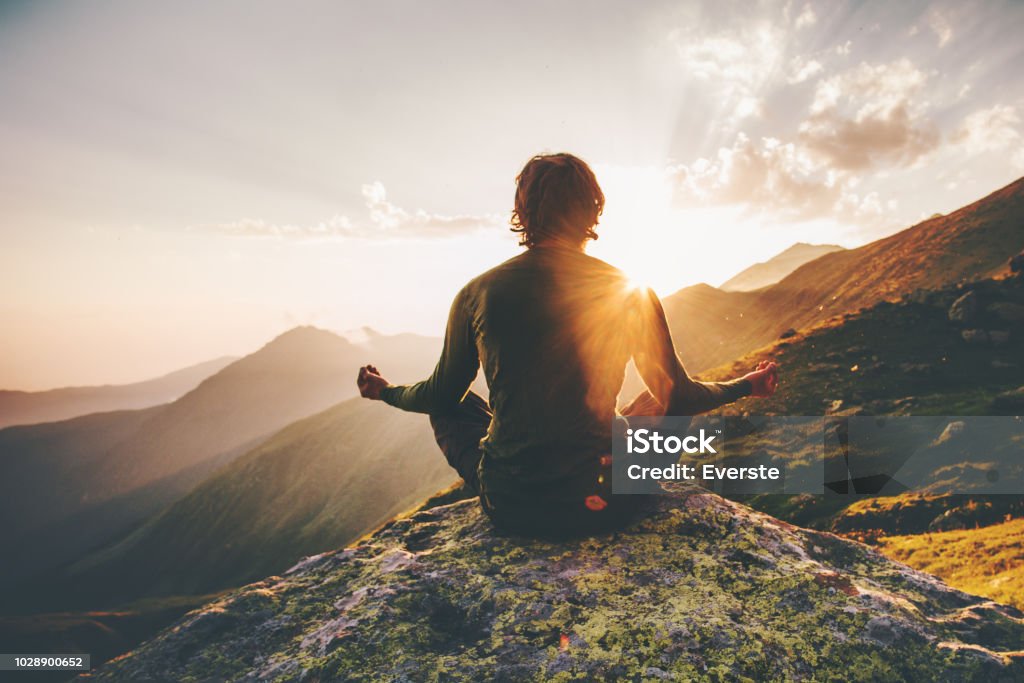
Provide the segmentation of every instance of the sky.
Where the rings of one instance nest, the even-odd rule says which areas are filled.
[[[1024,175],[1024,2],[575,2],[7,2],[0,2],[0,388],[25,389],[138,381],[223,354],[247,354],[293,325],[312,324],[343,332],[360,328],[441,336],[451,298],[468,279],[521,251],[508,227],[516,173],[533,154],[570,151],[592,164],[608,200],[591,254],[617,265],[664,296],[698,281],[715,285],[799,241],[857,246],[972,201]]]

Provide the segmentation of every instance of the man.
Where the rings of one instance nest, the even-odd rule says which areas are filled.
[[[770,396],[779,381],[775,363],[761,362],[754,372],[732,382],[706,383],[691,380],[678,359],[661,304],[653,292],[633,286],[619,270],[584,253],[587,241],[598,237],[595,231],[605,198],[590,167],[569,153],[533,157],[518,175],[512,225],[526,251],[472,280],[457,294],[449,316],[441,357],[431,377],[417,384],[393,387],[372,364],[359,369],[358,384],[361,395],[405,410],[429,414],[439,447],[470,489],[479,494],[483,508],[498,527],[516,534],[560,536],[606,530],[633,516],[643,497],[610,494],[610,453],[617,398],[628,362],[632,359],[649,391],[643,392],[621,411],[628,415],[694,415],[747,396]],[[468,390],[481,365],[489,390],[489,402]]]

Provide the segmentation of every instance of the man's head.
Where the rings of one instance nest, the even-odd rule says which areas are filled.
[[[605,199],[593,172],[586,163],[571,154],[560,153],[535,156],[524,167],[516,179],[517,188],[511,222],[513,231],[521,235],[520,244],[529,247],[551,241],[580,245],[588,239],[598,239],[594,229],[603,210]]]

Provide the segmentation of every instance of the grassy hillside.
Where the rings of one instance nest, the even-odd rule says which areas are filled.
[[[0,428],[15,425],[24,425],[58,421],[93,413],[146,408],[175,400],[196,387],[201,381],[214,374],[237,359],[233,357],[223,357],[191,366],[154,379],[130,384],[80,387],[70,387],[35,392],[0,390]]]
[[[1024,401],[1024,323],[1024,277],[979,281],[914,295],[895,303],[883,302],[855,314],[846,315],[774,343],[730,364],[704,374],[705,379],[731,377],[763,358],[775,359],[783,369],[778,393],[770,399],[742,402],[721,412],[790,415],[874,415],[957,416],[1020,415]],[[878,543],[889,556],[943,577],[961,589],[1021,605],[1024,600],[1024,586],[1020,582],[1019,519],[1008,527],[1003,520],[1024,515],[1024,498],[1018,495],[950,494],[969,490],[975,485],[970,467],[956,467],[963,460],[993,462],[1008,477],[1019,476],[1022,456],[1020,439],[1000,439],[980,447],[972,440],[945,442],[938,438],[919,457],[921,479],[933,478],[926,491],[882,497],[829,491],[817,496],[762,495],[745,500],[754,507],[797,524],[834,531],[859,540]],[[952,303],[972,291],[977,310],[967,325],[951,321],[949,313]],[[998,343],[966,340],[964,331],[979,330],[1008,332],[1008,338]],[[939,437],[947,420],[929,426]]]
[[[1024,385],[1024,320],[1003,320],[1006,305],[1024,307],[1024,277],[982,281],[914,295],[898,302],[882,302],[857,313],[838,317],[749,353],[735,361],[702,374],[704,379],[722,379],[747,371],[760,359],[773,359],[783,367],[778,390],[774,397],[738,405],[768,415],[823,415],[827,413],[861,411],[878,415],[989,415],[1008,414],[996,396]],[[978,311],[969,328],[1009,332],[1007,341],[1000,343],[971,343],[963,338],[965,326],[952,322],[947,314],[954,301],[969,291],[976,293]]]
[[[209,593],[283,571],[302,557],[342,546],[458,478],[436,447],[426,416],[400,412],[382,403],[352,399],[314,416],[293,423],[256,448],[219,470],[187,495],[119,543],[18,589],[19,598],[33,609],[75,609],[117,605],[142,597]]]
[[[879,540],[878,548],[886,556],[940,577],[956,588],[1024,609],[1024,519],[1014,519],[1003,523],[979,528],[932,533],[886,537]]]
[[[804,264],[831,252],[840,251],[844,248],[836,245],[818,245],[803,243],[797,243],[764,262],[757,263],[743,270],[719,286],[722,291],[753,291],[776,283]]]
[[[930,290],[989,277],[1005,270],[1007,258],[1024,249],[1024,178],[980,200],[944,216],[936,216],[896,234],[856,249],[833,252],[807,263],[771,287],[753,292],[726,292],[704,285],[689,287],[663,299],[665,308],[682,356],[691,373],[709,369],[773,341],[788,328],[799,330],[885,300],[893,300],[917,290]]]
[[[0,516],[6,521],[0,531],[0,540],[6,547],[19,546],[19,552],[0,557],[0,579],[10,580],[63,564],[112,541],[183,494],[219,466],[244,453],[284,426],[354,395],[357,367],[366,362],[369,354],[397,380],[415,379],[429,371],[436,359],[438,340],[407,335],[387,340],[387,352],[375,353],[372,343],[356,345],[328,331],[299,327],[274,339],[258,351],[228,366],[173,403],[140,411],[124,411],[83,417],[68,421],[0,430]]]

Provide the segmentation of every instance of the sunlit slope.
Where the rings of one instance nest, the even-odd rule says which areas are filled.
[[[788,328],[800,329],[842,314],[923,289],[932,289],[983,278],[1003,271],[1008,257],[1024,249],[1024,179],[1020,179],[980,200],[947,215],[934,217],[896,234],[856,249],[828,253],[802,266],[776,284],[755,292],[726,292],[704,285],[686,288],[664,299],[665,308],[683,359],[692,373],[724,363],[772,341]]]
[[[82,417],[71,421],[0,430],[0,514],[5,521],[0,533],[0,542],[19,546],[19,552],[5,554],[0,562],[0,576],[17,575],[57,565],[116,537],[190,489],[216,467],[245,452],[285,425],[320,411],[354,394],[357,368],[371,356],[398,381],[414,379],[427,372],[436,359],[438,340],[406,335],[390,342],[389,354],[376,355],[371,345],[356,345],[335,334],[314,328],[297,328],[274,339],[258,351],[230,365],[175,402],[155,408]]]
[[[384,404],[357,399],[348,400],[321,413],[289,425],[260,446],[232,462],[122,542],[73,565],[58,575],[44,577],[37,599],[45,601],[48,595],[60,594],[55,604],[78,607],[116,604],[142,596],[203,593],[234,586],[285,570],[301,557],[341,547],[458,478],[437,448],[426,416],[398,411]]]
[[[769,399],[741,404],[732,409],[784,415],[821,415],[829,412],[848,415],[1020,415],[1024,407],[1024,277],[980,281],[921,294],[900,302],[879,304],[760,349],[734,363],[704,374],[708,377],[726,377],[764,357],[780,362],[782,373],[778,394]],[[746,500],[752,506],[795,523],[830,530],[858,539],[883,542],[890,556],[941,576],[959,588],[1020,605],[1024,588],[1019,581],[1018,527],[998,524],[1024,512],[1024,501],[1019,495],[988,496],[971,492],[979,477],[969,468],[957,466],[959,450],[1009,473],[1020,464],[1020,443],[1000,443],[973,455],[969,424],[960,436],[941,443],[944,422],[935,426],[936,442],[916,462],[936,473],[929,491],[880,498],[863,495],[761,496]],[[948,318],[952,303],[970,291],[976,298],[976,313],[966,326]],[[964,329],[1005,332],[1009,338],[999,343],[966,341]]]
[[[801,242],[793,245],[765,262],[756,263],[737,274],[718,287],[724,291],[753,291],[776,283],[803,265],[828,253],[842,250],[844,248],[837,245],[827,245],[809,244]]]
[[[762,359],[776,360],[782,368],[778,392],[770,398],[739,405],[758,414],[822,415],[827,412],[862,410],[870,414],[971,415],[1007,414],[997,397],[1024,384],[1024,320],[1012,320],[1001,317],[1024,306],[1024,277],[982,281],[929,292],[896,303],[884,302],[773,343],[701,375],[706,379],[729,378]],[[1003,343],[969,342],[963,338],[964,326],[950,321],[948,311],[953,302],[970,290],[976,294],[978,311],[969,328],[1009,333]]]
[[[721,410],[726,413],[750,411],[760,415],[851,415],[980,416],[1020,414],[1023,397],[1016,394],[1024,382],[1024,317],[1012,321],[1003,316],[1024,313],[1024,277],[983,281],[923,294],[911,301],[885,302],[762,348],[729,365],[704,374],[705,378],[728,377],[764,358],[775,360],[782,370],[777,393],[768,399],[748,400]],[[856,452],[861,471],[895,474],[895,466],[919,491],[940,494],[992,491],[985,468],[976,467],[982,460],[1002,471],[1002,482],[1010,487],[1023,463],[1020,444],[976,425],[950,427],[951,419],[923,420],[887,422],[890,433],[882,442],[884,452]],[[754,505],[797,523],[829,529],[840,512],[858,499],[851,495],[769,499]],[[949,320],[949,308],[969,290],[977,300],[977,311],[968,328]],[[963,335],[965,329],[1001,332],[1008,338],[1000,343],[969,341]],[[907,452],[919,453],[913,460],[906,460]],[[828,453],[834,460],[842,455],[837,451]],[[734,452],[744,453],[741,443]]]
[[[232,357],[222,357],[184,368],[160,377],[140,382],[121,385],[70,387],[35,392],[0,390],[0,427],[58,421],[92,413],[139,409],[173,401],[194,388],[202,381],[237,359]]]
[[[1024,519],[1016,519],[1002,523],[985,527],[914,535],[880,538],[879,548],[886,556],[940,577],[953,586],[970,593],[983,596],[1024,609]]]

